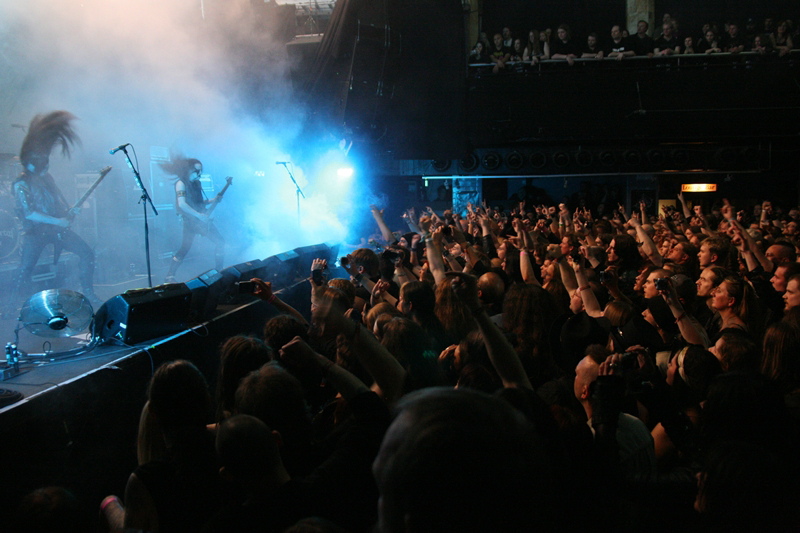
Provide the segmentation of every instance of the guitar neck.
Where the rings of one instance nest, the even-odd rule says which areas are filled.
[[[104,178],[108,174],[112,168],[111,166],[107,166],[100,171],[99,176],[93,184],[89,188],[73,206],[75,208],[80,207],[88,198]]]
[[[231,180],[228,180],[224,187],[219,191],[210,205],[206,211],[206,215],[210,215],[210,214],[216,207],[219,203],[221,196],[223,196],[227,190],[231,185]]]

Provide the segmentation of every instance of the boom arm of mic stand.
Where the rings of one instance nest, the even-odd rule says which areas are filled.
[[[286,164],[283,165],[290,177],[296,188],[297,193],[305,199],[306,198],[302,190],[296,180],[292,172],[288,167]]]

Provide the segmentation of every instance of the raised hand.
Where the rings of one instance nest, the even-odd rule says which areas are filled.
[[[720,211],[724,218],[729,220],[734,218],[734,209],[727,198],[725,198],[721,207]]]
[[[271,282],[266,282],[258,278],[252,278],[251,280],[255,285],[254,296],[266,301],[272,299],[273,295]]]
[[[311,270],[312,272],[316,270],[323,270],[327,268],[328,263],[326,259],[318,258],[314,258],[311,265]]]
[[[279,350],[279,359],[282,365],[293,370],[304,371],[312,370],[320,366],[319,355],[304,341],[298,335]]]

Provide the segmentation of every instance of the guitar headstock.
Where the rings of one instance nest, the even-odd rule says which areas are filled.
[[[111,166],[107,166],[105,167],[99,171],[100,177],[104,177],[106,175],[111,171],[113,167]]]
[[[233,177],[229,176],[225,178],[227,186],[228,185],[232,184]]]

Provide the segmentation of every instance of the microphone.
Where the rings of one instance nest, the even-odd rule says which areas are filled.
[[[275,164],[278,165],[286,165],[290,162],[282,161],[276,161]]]
[[[130,146],[130,143],[126,143],[126,144],[121,145],[109,151],[110,154],[112,155],[121,150],[122,150],[128,146]]]

